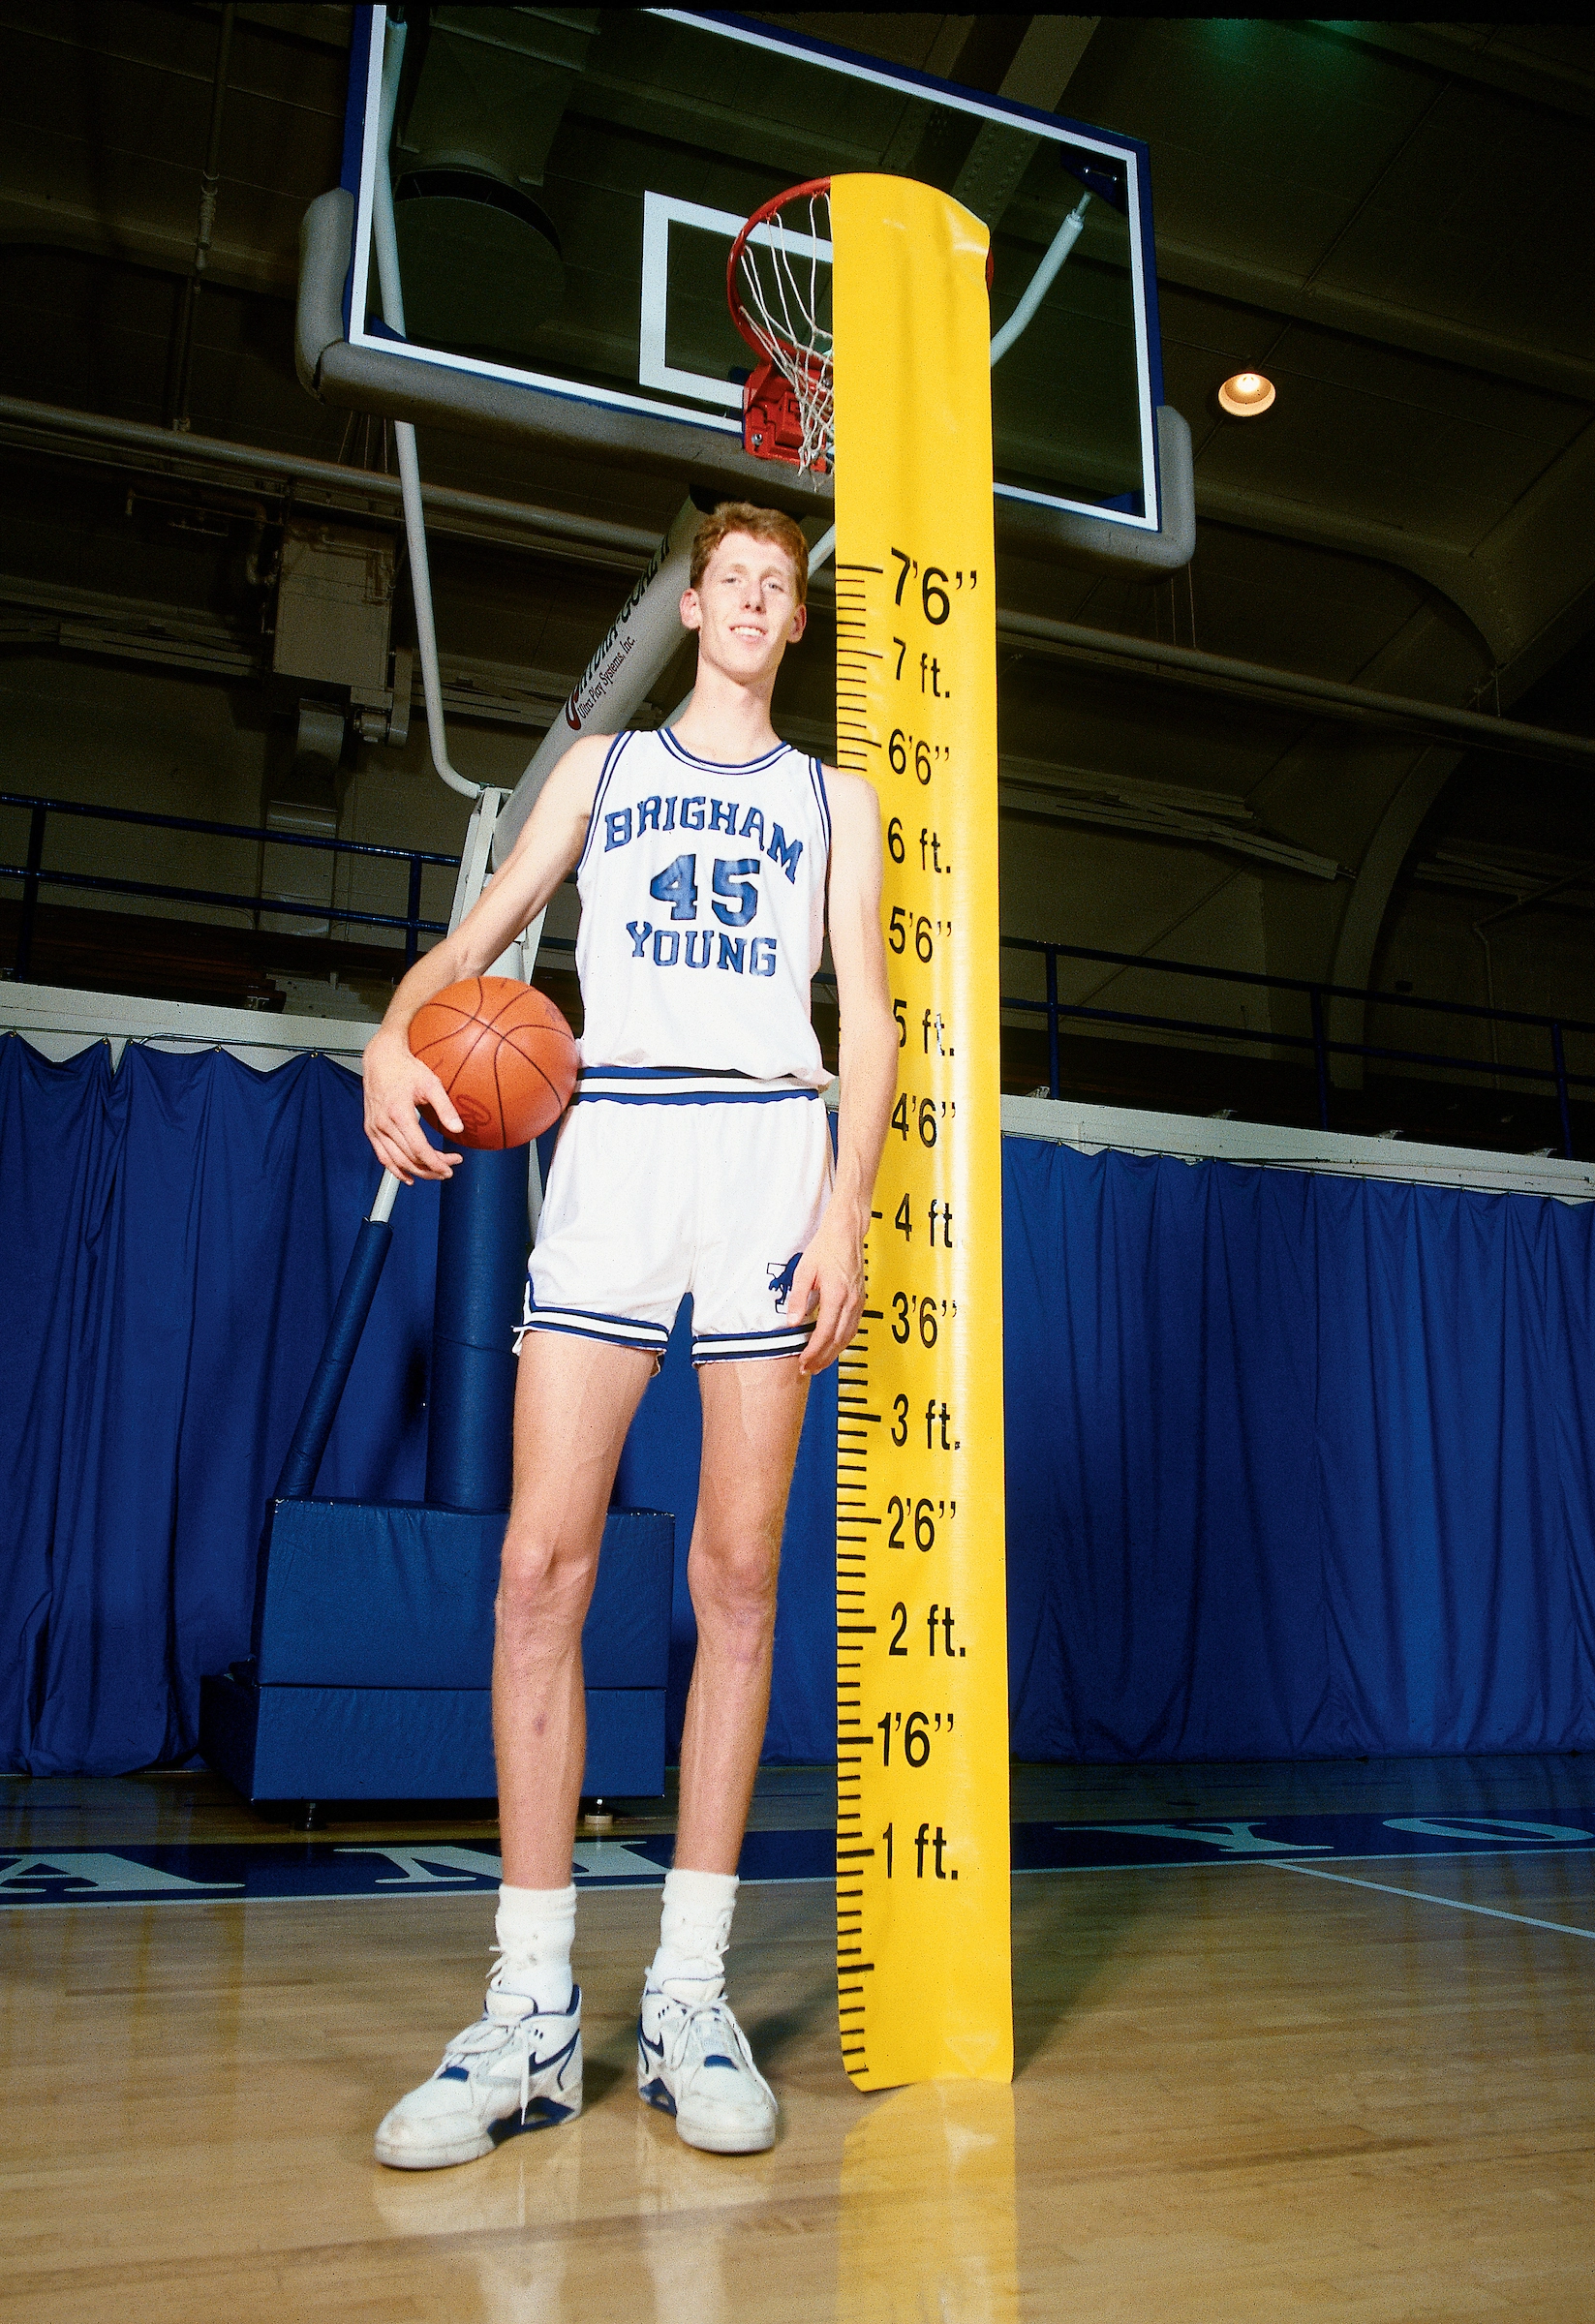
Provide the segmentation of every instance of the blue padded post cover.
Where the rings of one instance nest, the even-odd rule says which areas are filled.
[[[484,1797],[495,1792],[490,1693],[494,1601],[505,1523],[503,1513],[475,1514],[421,1505],[296,1500],[274,1505],[264,1540],[252,1667],[203,1680],[200,1729],[204,1756],[250,1799]],[[669,1514],[617,1510],[606,1518],[598,1577],[583,1635],[589,1730],[585,1791],[657,1797],[662,1789],[674,1524]]]
[[[389,1223],[366,1218],[361,1224],[330,1321],[322,1350],[277,1484],[277,1499],[303,1499],[312,1493],[391,1242]]]
[[[488,1798],[496,1794],[490,1693],[484,1688],[432,1690],[302,1686],[255,1686],[229,1673],[201,1681],[201,1736],[205,1758],[250,1800]],[[586,1697],[588,1737],[582,1792],[624,1797],[659,1796],[663,1790],[665,1697],[660,1689],[588,1689]]]
[[[427,1502],[467,1511],[507,1511],[510,1497],[512,1420],[516,1373],[511,1335],[520,1316],[529,1237],[527,1152],[523,1147],[502,1152],[469,1151],[442,1190],[435,1300],[426,1485]]]
[[[477,1514],[414,1504],[371,1504],[318,1500],[278,1503],[270,1515],[254,1651],[261,1685],[441,1690],[486,1688],[491,1674],[494,1602],[505,1523],[503,1514]],[[592,1688],[661,1688],[667,1679],[674,1520],[660,1512],[615,1511],[606,1519],[598,1580],[582,1636],[586,1680]]]

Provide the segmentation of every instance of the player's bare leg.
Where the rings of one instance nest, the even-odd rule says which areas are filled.
[[[439,2069],[390,2110],[377,2132],[376,2156],[394,2168],[427,2169],[475,2159],[517,2130],[568,2121],[582,2106],[580,1995],[569,1971],[575,1911],[571,1850],[586,1746],[580,1635],[595,1581],[609,1493],[626,1432],[654,1366],[651,1356],[592,1341],[533,1331],[523,1341],[516,1400],[514,1499],[503,1552],[494,1666],[494,1713],[505,1866],[497,1921],[500,1959],[489,1982],[484,2014],[449,2042]]]
[[[567,1334],[530,1331],[523,1341],[516,1391],[514,1488],[497,1598],[493,1691],[494,1732],[505,1881],[534,1891],[564,1889],[568,1881],[586,1742],[580,1635],[593,1592],[609,1497],[628,1428],[655,1367],[651,1355]]]
[[[809,1384],[793,1358],[702,1366],[703,1452],[698,1506],[688,1568],[699,1636],[682,1743],[680,1806],[674,1868],[666,1879],[660,1944],[646,1981],[638,2030],[638,2090],[648,2102],[675,2116],[680,2136],[692,2146],[728,2153],[756,2152],[774,2143],[777,2104],[724,1999],[723,1963],[736,1893],[736,1868],[766,1723],[782,1528]]]
[[[735,1873],[766,1725],[782,1528],[807,1397],[808,1381],[789,1358],[701,1366],[698,1374],[703,1409],[702,1472],[688,1574],[697,1629],[697,1644],[681,1748],[680,1801],[675,1864],[721,1875]]]

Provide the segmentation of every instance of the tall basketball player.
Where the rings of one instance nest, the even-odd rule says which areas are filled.
[[[583,739],[557,765],[506,865],[457,930],[408,973],[365,1056],[365,1127],[380,1160],[406,1179],[446,1176],[459,1157],[430,1146],[416,1117],[423,1102],[455,1133],[461,1125],[440,1083],[407,1047],[411,1018],[439,990],[487,969],[577,867],[583,1066],[551,1169],[519,1333],[513,1494],[498,1591],[493,1702],[505,1875],[484,2016],[450,2042],[435,2074],[393,2106],[376,2134],[380,2161],[421,2169],[477,2158],[516,2128],[569,2119],[581,2108],[580,1994],[569,1969],[576,1902],[569,1869],[586,1743],[580,1642],[612,1483],[628,1427],[688,1291],[703,1411],[702,1478],[688,1572],[699,1636],[681,1748],[680,1824],[638,2022],[638,2092],[695,2148],[741,2154],[774,2143],[777,2104],[723,1995],[737,1865],[767,1715],[779,1545],[808,1385],[850,1341],[864,1301],[863,1244],[896,1082],[898,1046],[880,933],[880,828],[874,789],[782,744],[769,717],[776,672],[806,627],[807,550],[796,523],[770,509],[731,503],[699,527],[680,614],[699,639],[695,693],[675,729]],[[827,1079],[809,1010],[828,915],[841,1018],[840,1104],[835,1165],[821,1093]]]

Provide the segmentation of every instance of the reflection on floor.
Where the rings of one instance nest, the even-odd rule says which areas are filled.
[[[859,2098],[840,2069],[828,1886],[810,1879],[749,1887],[739,1908],[732,1994],[783,2105],[783,2136],[770,2155],[733,2160],[692,2155],[632,2094],[631,2025],[658,1908],[653,1887],[604,1887],[583,1897],[577,1947],[586,2006],[587,2111],[574,2126],[513,2140],[478,2165],[414,2178],[370,2163],[373,2124],[475,2008],[492,1935],[488,1894],[385,1892],[384,1901],[141,1903],[0,1911],[7,1969],[0,2003],[8,2129],[0,2161],[0,2315],[52,2320],[418,2318],[495,2324],[744,2324],[745,2319],[1146,2320],[1581,2318],[1589,2313],[1588,2217],[1595,2186],[1595,1888],[1585,1831],[1595,1831],[1595,1768],[1581,1758],[1014,1771],[1015,1820],[1032,1826],[1173,1824],[1306,1831],[1277,1819],[1348,1817],[1454,1826],[1373,1862],[1298,1851],[1024,1874],[1014,1881],[1017,2074],[1013,2091],[949,2084]],[[63,1851],[292,1845],[289,1826],[253,1816],[206,1775],[0,1784],[0,1904],[7,1866]],[[475,1812],[331,1814],[319,1845],[493,1852],[497,1827]],[[755,1819],[764,1831],[823,1831],[833,1813],[829,1769],[766,1770]],[[669,1829],[669,1804],[617,1821],[620,1840]]]

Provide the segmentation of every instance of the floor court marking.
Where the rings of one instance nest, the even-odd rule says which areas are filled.
[[[1444,1907],[1543,1930],[1595,1942],[1595,1930],[1584,1929],[1426,1892],[1412,1891],[1350,1876],[1334,1874],[1318,1867],[1272,1859],[1276,1868],[1317,1879],[1375,1891],[1383,1894]]]
[[[496,1846],[395,1837],[385,1843],[283,1838],[276,1841],[130,1844],[108,1850],[0,1847],[0,1906],[56,1910],[85,1905],[310,1902],[497,1892],[503,1870]],[[1595,1811],[1580,1807],[1583,1824],[1507,1819],[1381,1817],[1369,1813],[1273,1816],[1188,1823],[1105,1824],[1020,1821],[1010,1831],[1014,1876],[1187,1871],[1264,1861],[1298,1862],[1303,1853],[1330,1854],[1332,1863],[1418,1863],[1471,1855],[1577,1854],[1587,1859],[1595,1837]],[[832,1881],[835,1869],[835,1834],[824,1826],[753,1831],[747,1836],[739,1870],[745,1886]],[[579,1889],[660,1885],[671,1859],[675,1836],[665,1831],[576,1843],[573,1877]]]

